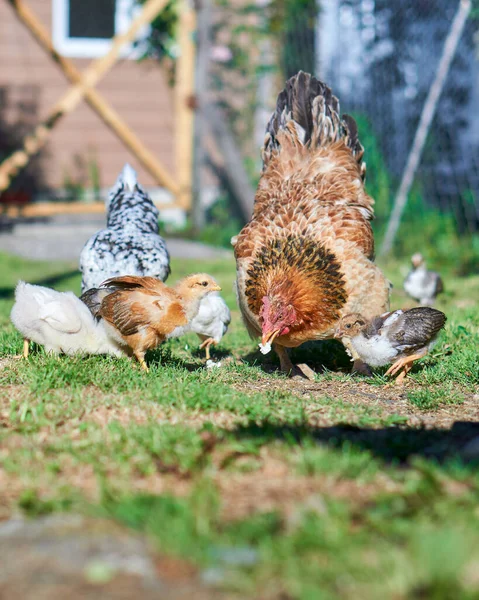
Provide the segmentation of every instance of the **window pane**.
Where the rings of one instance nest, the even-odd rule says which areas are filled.
[[[69,37],[74,38],[96,38],[109,39],[115,36],[115,0],[69,0]]]

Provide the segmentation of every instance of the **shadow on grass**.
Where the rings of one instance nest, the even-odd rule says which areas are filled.
[[[229,351],[224,349],[218,348],[213,345],[210,349],[211,360],[218,361],[226,358],[231,356],[231,351]],[[205,350],[200,350],[199,347],[195,349],[190,351],[193,357],[199,359],[206,360],[205,355]]]
[[[50,287],[53,287],[62,282],[70,278],[78,275],[79,271],[75,269],[66,272],[51,276],[40,279],[41,280],[30,281],[26,282],[35,285]],[[15,286],[11,287],[0,287],[0,299],[10,299],[14,297]]]
[[[326,340],[322,341],[308,342],[297,348],[290,349],[289,354],[293,364],[307,364],[315,373],[320,374],[327,372],[331,372],[339,374],[350,374],[352,369],[352,364],[351,360],[342,344],[337,340]],[[271,373],[280,370],[280,366],[279,359],[273,350],[267,356],[262,355],[258,349],[241,357],[242,361],[250,366],[259,366],[264,372]],[[414,363],[410,373],[419,373],[424,367],[424,360]],[[373,369],[373,373],[380,375],[386,372],[389,365],[377,369]],[[436,362],[433,355],[429,355],[427,359],[429,365]],[[362,375],[362,378],[368,379],[371,377]]]
[[[289,354],[293,364],[301,364],[305,363],[317,373],[320,374],[326,371],[342,372],[350,373],[352,364],[344,348],[340,342],[336,340],[326,340],[324,341],[307,342],[298,348],[289,349]],[[258,349],[241,357],[242,361],[250,366],[260,366],[265,372],[272,372],[280,369],[279,360],[275,352],[272,351],[264,357]]]
[[[226,434],[237,440],[256,442],[260,444],[276,441],[283,441],[293,446],[302,444],[308,440],[337,449],[354,447],[358,450],[367,450],[373,455],[388,463],[405,464],[413,457],[421,457],[441,462],[453,459],[462,459],[461,450],[473,439],[479,436],[479,423],[458,421],[449,429],[427,429],[405,428],[394,426],[375,429],[361,427],[350,424],[322,427],[313,427],[306,425],[278,425],[266,421],[260,424],[252,423],[238,427]],[[475,460],[479,460],[479,455]]]
[[[161,346],[156,349],[148,351],[146,355],[146,361],[148,366],[156,365],[157,366],[166,365],[170,367],[175,367],[179,369],[184,369],[190,372],[198,371],[204,369],[204,365],[189,362],[173,354],[169,347]]]

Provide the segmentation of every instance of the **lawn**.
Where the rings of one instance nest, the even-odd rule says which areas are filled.
[[[271,354],[263,358],[242,325],[233,294],[234,260],[216,262],[172,261],[172,281],[192,271],[207,271],[218,279],[234,315],[229,333],[212,355],[223,362],[221,368],[206,369],[194,334],[168,343],[148,356],[150,372],[145,374],[130,359],[49,357],[37,347],[27,361],[11,358],[21,352],[22,341],[8,320],[17,278],[79,293],[80,279],[73,264],[35,263],[0,255],[0,364],[0,520],[22,512],[31,517],[68,511],[109,519],[144,534],[160,554],[182,562],[185,572],[197,574],[229,598],[300,599],[471,599],[479,597],[479,439],[478,277],[462,278],[446,277],[446,291],[437,306],[448,314],[447,326],[432,354],[417,364],[404,390],[390,385],[380,369],[372,379],[348,375],[349,361],[338,342],[308,345],[293,354],[296,362],[306,362],[318,372],[316,382],[291,380],[277,372],[278,362]],[[395,285],[392,307],[413,306],[400,289],[405,264],[389,263],[384,270]]]

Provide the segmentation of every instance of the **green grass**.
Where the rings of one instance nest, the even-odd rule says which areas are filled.
[[[173,280],[196,270],[208,271],[219,280],[233,313],[232,327],[214,354],[224,362],[220,369],[205,370],[196,335],[171,341],[149,355],[150,373],[144,374],[130,359],[50,357],[37,347],[27,361],[8,358],[21,352],[22,340],[8,321],[14,286],[18,278],[79,292],[80,279],[73,264],[40,264],[0,255],[0,361],[0,518],[7,518],[19,509],[32,517],[69,510],[110,518],[147,535],[159,551],[186,559],[202,570],[205,578],[239,598],[346,599],[470,599],[479,597],[479,522],[477,516],[479,481],[476,463],[462,459],[461,448],[478,432],[465,422],[477,419],[479,316],[477,305],[479,278],[446,277],[446,292],[437,306],[448,314],[447,326],[432,354],[414,366],[409,386],[402,392],[388,385],[382,368],[371,380],[348,375],[349,362],[339,343],[307,344],[293,355],[298,362],[308,362],[318,373],[315,383],[291,381],[279,373],[275,356],[262,357],[244,330],[234,301],[234,262],[172,261]],[[391,262],[383,267],[394,284],[393,308],[411,305],[400,289],[405,264]]]

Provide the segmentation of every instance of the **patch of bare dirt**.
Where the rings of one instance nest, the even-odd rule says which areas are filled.
[[[274,379],[270,380],[246,381],[234,384],[235,389],[245,392],[288,391],[304,401],[305,409],[310,424],[316,426],[327,426],[335,423],[331,416],[331,410],[336,408],[334,400],[342,401],[354,408],[361,406],[371,408],[375,416],[385,418],[389,415],[405,417],[404,424],[412,427],[441,428],[448,429],[457,421],[475,422],[479,420],[479,402],[473,393],[459,390],[465,400],[460,404],[444,404],[430,411],[421,410],[413,406],[407,398],[407,393],[421,387],[408,382],[402,389],[394,385],[374,386],[362,381],[332,381],[314,382],[295,378],[283,380]],[[332,399],[331,404],[318,405],[314,401],[326,396]],[[348,416],[354,424],[356,417],[352,414]],[[341,420],[345,417],[343,409]],[[312,400],[309,406],[307,400]]]

